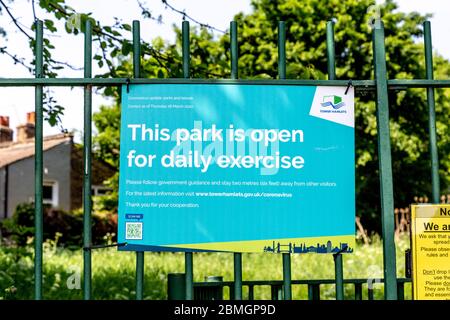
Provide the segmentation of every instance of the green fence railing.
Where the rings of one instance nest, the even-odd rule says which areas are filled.
[[[235,300],[233,289],[235,285],[234,281],[221,281],[221,277],[213,277],[220,278],[220,281],[207,279],[208,281],[194,283],[194,300],[212,300],[223,299],[227,289],[231,300]],[[255,300],[255,288],[270,287],[270,296],[272,300],[286,300],[287,298],[283,280],[262,280],[258,281],[243,281],[242,286],[247,288],[247,296],[243,298],[250,300]],[[367,293],[367,300],[374,300],[375,284],[383,284],[385,279],[375,278],[373,279],[346,279],[342,281],[342,290],[347,285],[353,286],[353,300],[363,300],[363,288]],[[307,288],[307,300],[321,300],[321,286],[328,285],[336,285],[335,279],[315,279],[313,280],[290,280],[291,286],[302,286]],[[180,300],[184,299],[183,292],[183,286],[185,279],[184,274],[169,274],[168,283],[168,298],[171,300]],[[405,296],[405,283],[410,283],[412,279],[406,278],[399,278],[396,280],[397,286],[397,300],[404,300]],[[376,290],[382,290],[377,285]],[[342,298],[344,298],[344,289],[342,292]]]
[[[394,212],[389,117],[388,90],[405,90],[411,88],[426,88],[429,114],[429,130],[431,157],[432,198],[434,203],[439,203],[439,185],[434,88],[450,88],[450,80],[433,80],[431,32],[430,23],[424,22],[426,79],[387,79],[384,29],[382,21],[378,18],[373,25],[374,80],[336,80],[335,65],[335,49],[333,22],[327,22],[326,35],[328,66],[328,80],[286,80],[285,23],[280,21],[278,27],[278,69],[279,79],[269,80],[238,80],[238,27],[235,21],[230,23],[231,79],[190,79],[189,22],[183,20],[182,35],[183,79],[149,79],[141,78],[140,26],[138,21],[133,21],[133,78],[92,78],[92,26],[89,19],[86,24],[84,52],[84,78],[45,78],[43,72],[43,21],[36,21],[35,50],[35,78],[0,78],[0,87],[14,87],[28,86],[35,87],[36,132],[35,147],[35,238],[34,277],[35,299],[42,299],[43,233],[43,207],[42,202],[43,180],[43,86],[75,86],[84,87],[84,155],[83,200],[84,207],[83,242],[84,280],[83,295],[84,299],[91,299],[92,277],[91,193],[92,88],[98,86],[118,86],[129,84],[235,83],[241,84],[309,86],[354,86],[357,92],[368,91],[376,91],[380,190],[384,271],[384,292],[386,300],[403,298],[404,283],[409,279],[398,279],[396,273],[396,259],[394,237]],[[283,281],[257,282],[242,281],[242,255],[234,252],[234,282],[215,282],[211,284],[194,283],[193,253],[185,253],[184,299],[196,299],[195,291],[199,288],[210,286],[230,287],[233,299],[242,299],[242,286],[249,287],[249,298],[253,297],[252,288],[259,285],[269,285],[273,287],[274,296],[292,299],[292,285],[307,285],[312,298],[320,296],[320,284],[335,283],[336,299],[344,299],[344,285],[351,282],[355,287],[355,298],[361,297],[361,286],[367,279],[343,279],[343,256],[339,254],[333,256],[335,269],[335,280],[291,280],[291,258],[289,253],[282,254]],[[136,299],[142,299],[144,295],[144,252],[136,252]]]

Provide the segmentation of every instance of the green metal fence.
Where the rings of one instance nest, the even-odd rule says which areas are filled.
[[[326,37],[328,65],[328,80],[286,80],[285,31],[285,23],[280,21],[278,27],[278,69],[279,79],[269,80],[238,80],[238,25],[233,21],[230,25],[231,51],[231,79],[212,80],[190,79],[189,22],[183,20],[182,29],[183,79],[147,79],[141,78],[140,26],[138,21],[133,21],[133,78],[92,78],[92,26],[89,19],[86,24],[84,51],[84,78],[45,78],[43,72],[43,21],[36,21],[35,78],[0,78],[0,86],[34,86],[35,92],[36,131],[35,146],[35,272],[34,280],[35,299],[42,299],[43,229],[43,86],[75,86],[84,87],[84,160],[83,195],[84,212],[83,241],[84,279],[83,290],[83,299],[91,299],[91,272],[92,251],[91,220],[91,194],[92,86],[120,86],[126,84],[189,83],[228,83],[270,85],[277,84],[297,86],[354,86],[357,92],[368,90],[376,93],[380,188],[384,271],[384,291],[386,299],[402,299],[404,295],[404,283],[411,279],[398,279],[396,273],[396,259],[394,237],[394,214],[389,117],[388,90],[405,90],[409,88],[426,88],[429,113],[429,133],[431,156],[432,203],[439,203],[439,186],[434,89],[440,87],[450,88],[450,80],[433,80],[431,32],[429,21],[424,23],[426,79],[403,80],[399,79],[387,79],[384,29],[382,21],[378,19],[373,25],[374,80],[336,80],[333,21],[327,22]],[[333,255],[335,270],[335,279],[313,280],[291,280],[291,258],[289,253],[282,253],[283,281],[242,281],[242,255],[234,252],[234,282],[217,282],[193,283],[193,253],[185,253],[185,274],[183,278],[184,299],[202,298],[202,288],[213,287],[222,291],[225,286],[230,288],[230,297],[237,300],[244,299],[242,287],[248,287],[248,299],[253,299],[255,286],[268,285],[271,289],[273,299],[292,299],[292,285],[308,285],[308,296],[311,300],[320,298],[320,285],[335,284],[336,299],[340,300],[344,298],[344,284],[353,284],[355,292],[355,299],[362,299],[362,286],[368,279],[343,279],[343,257],[340,253]],[[136,252],[136,299],[142,299],[144,291],[144,252]],[[373,290],[368,288],[368,297],[373,299]]]
[[[204,300],[212,300],[218,297],[223,297],[224,289],[229,287],[230,299],[235,299],[231,289],[234,285],[234,281],[228,281],[212,282],[206,281],[204,282],[198,282],[194,284],[194,295],[195,299]],[[242,286],[247,288],[247,300],[253,300],[256,287],[270,286],[271,300],[290,300],[292,296],[287,296],[285,287],[284,280],[273,280],[269,281],[243,281]],[[374,290],[373,283],[384,283],[383,279],[375,278],[377,279],[344,279],[342,282],[342,288],[346,285],[353,286],[354,293],[353,300],[363,300],[363,289],[367,290],[367,296],[368,300],[374,300]],[[315,279],[313,280],[290,280],[291,285],[300,286],[306,286],[307,290],[307,296],[309,300],[320,300],[321,292],[321,286],[326,285],[336,285],[336,280],[332,279]],[[406,278],[400,278],[396,280],[397,286],[397,300],[404,300],[405,292],[405,284],[412,281]],[[171,281],[169,288],[169,298],[176,300],[178,291],[180,286],[175,281]],[[342,295],[338,300],[344,300]]]

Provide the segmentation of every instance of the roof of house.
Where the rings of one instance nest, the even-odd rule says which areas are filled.
[[[1,168],[26,158],[33,157],[35,152],[34,137],[24,142],[6,142],[0,143],[0,168]],[[43,142],[43,150],[45,151],[55,147],[63,143],[71,141],[73,136],[72,134],[59,134],[55,135],[44,137]]]

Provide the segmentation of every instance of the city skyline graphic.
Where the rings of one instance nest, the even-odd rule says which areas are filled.
[[[281,244],[283,243],[273,241],[271,246],[265,246],[263,250],[264,252],[283,253],[334,253],[332,254],[341,253],[352,253],[353,249],[346,243],[342,243],[340,242],[338,246],[333,246],[332,240],[328,240],[325,244],[318,243],[315,245],[307,246],[306,243],[302,243],[299,245],[290,242],[286,244]]]

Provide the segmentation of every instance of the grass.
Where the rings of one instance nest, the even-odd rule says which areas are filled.
[[[92,280],[92,294],[94,299],[133,299],[135,295],[135,252],[119,252],[113,248],[94,250],[92,258],[93,263]],[[82,299],[82,281],[79,277],[82,272],[82,252],[58,248],[55,242],[45,242],[44,251],[43,295],[45,299]],[[0,248],[0,299],[33,299],[33,277],[34,271],[32,246],[23,248]],[[184,255],[180,253],[145,253],[145,276],[144,293],[145,299],[167,299],[167,277],[169,273],[184,273]],[[344,278],[383,278],[382,243],[376,236],[370,245],[358,245],[353,253],[344,255]],[[334,264],[332,255],[306,254],[304,255],[292,255],[292,279],[334,279]],[[243,254],[243,280],[282,280],[282,265],[281,254]],[[194,281],[204,281],[205,276],[222,276],[225,281],[233,281],[233,255],[228,253],[195,253],[194,258]],[[404,252],[409,246],[409,240],[405,235],[397,243],[397,277],[404,277]],[[321,299],[335,299],[334,285],[321,285]],[[270,299],[270,286],[255,287],[255,299]],[[307,286],[293,286],[293,299],[307,299]],[[376,299],[383,299],[383,284],[375,284],[374,294]],[[345,299],[353,299],[354,289],[352,285],[345,285]],[[405,299],[411,299],[411,285],[405,284]],[[367,300],[367,285],[363,285],[363,298]],[[229,297],[226,289],[225,298]],[[247,293],[244,288],[244,298]]]

